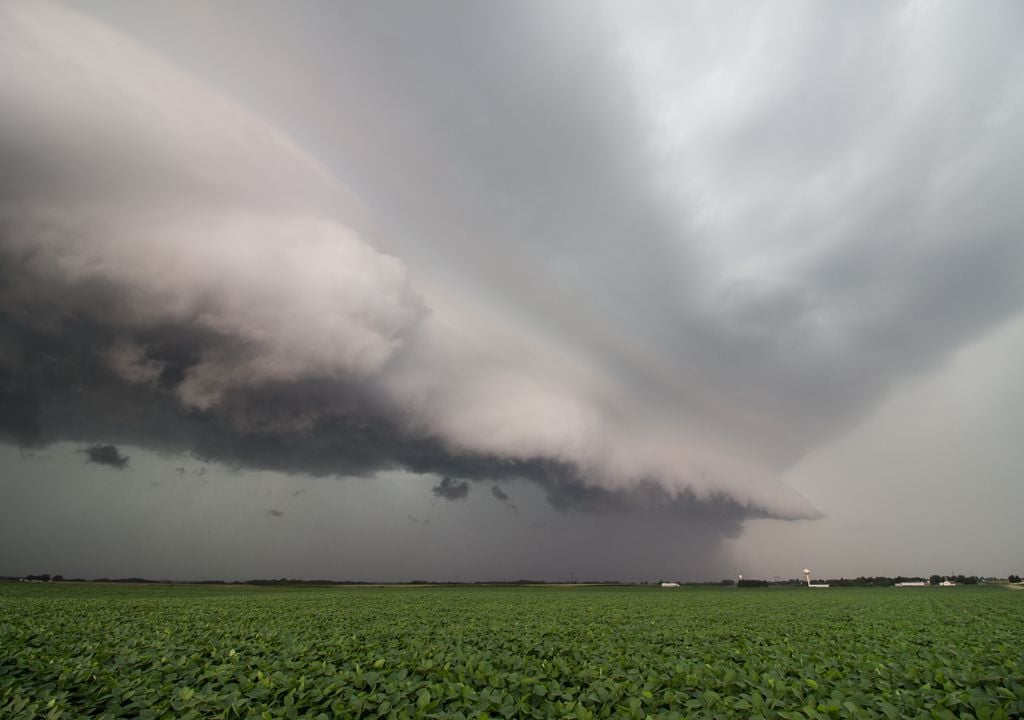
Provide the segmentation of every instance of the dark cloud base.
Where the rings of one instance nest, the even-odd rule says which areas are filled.
[[[676,513],[681,521],[698,519],[713,536],[738,536],[746,519],[768,515],[722,497],[707,502],[686,496],[672,498],[653,481],[624,492],[588,486],[572,466],[544,458],[522,460],[452,451],[436,439],[405,430],[391,412],[362,389],[330,379],[311,379],[229,391],[220,403],[207,411],[183,408],[174,391],[204,354],[223,347],[230,340],[178,325],[146,329],[140,333],[81,314],[63,317],[41,328],[20,319],[31,315],[0,312],[0,439],[22,447],[38,448],[60,441],[95,443],[94,448],[117,445],[131,445],[169,453],[190,453],[198,459],[234,467],[324,476],[370,476],[381,471],[400,470],[443,477],[433,493],[448,500],[464,498],[469,491],[468,481],[528,480],[541,486],[555,509],[603,513],[652,509]],[[127,337],[146,350],[146,360],[163,368],[153,383],[128,383],[105,365],[103,349]]]

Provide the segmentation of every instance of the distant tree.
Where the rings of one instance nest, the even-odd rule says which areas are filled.
[[[1020,575],[1012,574],[1008,576],[1008,581],[1011,583],[1020,583],[1021,581]]]
[[[767,580],[749,579],[745,578],[737,582],[738,587],[767,587],[769,583]]]
[[[942,578],[939,574],[934,574],[930,576],[929,581],[931,585],[938,585],[942,582]]]

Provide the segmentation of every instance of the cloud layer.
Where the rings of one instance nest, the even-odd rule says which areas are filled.
[[[922,370],[1020,308],[1024,300],[1022,211],[1013,193],[1024,144],[1015,130],[1024,107],[1018,11],[1003,5],[963,17],[952,9],[922,17],[906,7],[873,6],[859,11],[796,5],[780,15],[692,9],[607,7],[597,15],[569,6],[535,15],[514,6],[461,8],[459,25],[431,9],[338,7],[315,23],[279,19],[293,44],[331,48],[320,65],[297,52],[291,74],[309,85],[303,147],[266,118],[106,25],[59,7],[11,5],[0,14],[0,370],[0,432],[21,445],[67,439],[141,444],[249,467],[360,476],[395,467],[456,478],[439,495],[469,487],[456,481],[531,478],[561,507],[722,506],[726,534],[745,516],[814,517],[815,509],[776,478],[799,457],[873,408],[894,379]],[[984,33],[991,43],[957,44],[969,32]]]

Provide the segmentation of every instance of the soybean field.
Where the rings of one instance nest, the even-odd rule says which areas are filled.
[[[1024,593],[993,587],[866,589],[589,587],[288,587],[0,583],[0,718],[704,718],[1024,718]]]

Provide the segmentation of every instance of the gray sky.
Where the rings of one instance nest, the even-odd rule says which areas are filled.
[[[696,578],[791,575],[807,564],[824,575],[1019,571],[1024,537],[1011,517],[1021,500],[1021,381],[1011,359],[1021,357],[1024,298],[1024,205],[1018,201],[1024,113],[1024,14],[1016,3],[893,4],[567,4],[542,8],[512,4],[137,4],[100,1],[87,8],[13,2],[0,10],[0,427],[1,572],[190,577],[294,576],[365,579],[541,577]]]

